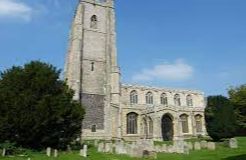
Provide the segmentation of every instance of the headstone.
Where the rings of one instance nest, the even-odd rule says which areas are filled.
[[[123,142],[117,142],[115,145],[115,150],[116,154],[127,154],[126,148]]]
[[[188,150],[193,150],[193,143],[191,142],[185,142],[185,145],[190,149]]]
[[[173,146],[177,154],[178,153],[184,153],[184,141],[182,140],[176,140],[175,139],[174,144]]]
[[[188,145],[184,145],[184,152],[183,153],[188,155],[189,154],[189,150],[190,150]]]
[[[94,140],[94,146],[97,147],[98,145],[98,140]]]
[[[110,153],[114,152],[113,151],[113,148],[112,143],[105,143],[105,152]]]
[[[70,145],[67,145],[67,151],[69,152],[73,151],[72,150]]]
[[[208,142],[203,140],[202,142],[201,140],[201,148],[206,149],[208,148]]]
[[[80,149],[80,151],[79,155],[82,156],[83,156],[84,150],[82,149]]]
[[[138,145],[133,145],[133,144],[130,146],[131,148],[128,153],[129,153],[130,158],[131,157],[142,158],[143,156],[143,149],[138,147],[136,146]]]
[[[231,138],[229,141],[229,147],[232,148],[238,148],[238,143],[236,138]]]
[[[194,145],[194,150],[201,150],[201,146],[200,142],[195,142]]]
[[[157,144],[154,148],[155,151],[158,152],[162,152],[162,146],[158,145]]]
[[[215,150],[216,148],[216,146],[214,142],[208,142],[207,146],[209,150]]]
[[[46,150],[46,154],[49,158],[51,155],[51,148],[49,146]]]
[[[161,148],[161,152],[167,152],[167,145],[165,144],[163,144]]]
[[[98,152],[105,152],[105,148],[104,150],[105,146],[104,143],[99,143],[98,146]]]
[[[54,157],[58,157],[58,150],[56,148],[54,151]]]
[[[4,147],[2,151],[2,156],[5,157],[6,153],[6,149]]]
[[[31,160],[31,158],[26,159],[29,160]]]
[[[89,146],[85,145],[83,147],[83,157],[87,157],[87,153],[88,147]]]
[[[156,159],[157,157],[157,153],[155,151],[151,151],[143,150],[143,153],[142,158],[151,159]]]

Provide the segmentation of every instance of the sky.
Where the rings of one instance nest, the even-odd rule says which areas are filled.
[[[161,87],[169,87],[202,90],[207,95],[227,95],[227,89],[231,86],[237,86],[246,83],[246,0],[153,0],[116,0],[117,30],[117,44],[119,65],[120,65],[123,83],[136,84]],[[32,60],[41,60],[52,64],[60,69],[64,68],[65,55],[68,47],[68,37],[73,16],[78,0],[0,0],[0,71],[4,71],[14,65],[22,65]]]

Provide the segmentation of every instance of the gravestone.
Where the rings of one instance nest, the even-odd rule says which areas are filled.
[[[46,150],[46,154],[49,158],[51,155],[51,148],[49,146]]]
[[[229,147],[232,148],[238,148],[238,143],[236,138],[231,138],[229,141]]]
[[[113,151],[113,147],[112,143],[105,143],[105,152],[110,153],[114,152]]]
[[[87,157],[87,153],[88,147],[89,146],[85,145],[83,147],[83,157]]]
[[[185,142],[185,145],[190,149],[188,150],[193,150],[193,143],[191,142]]]
[[[98,145],[98,140],[94,140],[94,146],[97,147]]]
[[[26,159],[29,160],[31,160],[31,158]]]
[[[2,156],[5,157],[6,153],[6,149],[4,147],[2,151]]]
[[[184,147],[185,145],[183,140],[175,140],[173,146],[176,153],[184,153]]]
[[[161,148],[161,152],[167,152],[167,145],[165,144],[163,144]]]
[[[203,140],[202,142],[201,140],[201,148],[206,149],[208,148],[208,142]]]
[[[189,150],[190,150],[188,145],[184,145],[184,152],[182,153],[187,154],[189,154]]]
[[[99,143],[98,146],[98,152],[105,152],[104,146],[105,146],[103,142],[101,143]]]
[[[84,152],[83,149],[80,149],[80,151],[79,155],[82,157]]]
[[[201,150],[201,146],[200,142],[195,142],[194,145],[194,150]]]
[[[70,145],[67,145],[67,151],[69,152],[73,151],[72,150]]]
[[[58,157],[58,150],[56,148],[54,151],[54,157]]]
[[[116,154],[127,154],[127,151],[125,146],[123,142],[117,142],[115,145],[115,150]]]
[[[151,151],[143,150],[143,154],[142,158],[149,159],[157,159],[157,153],[155,151]]]
[[[208,142],[207,147],[209,150],[215,150],[216,148],[216,146],[214,142]]]

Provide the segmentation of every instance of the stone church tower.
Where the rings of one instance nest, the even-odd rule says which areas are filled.
[[[120,87],[120,73],[117,62],[116,47],[115,17],[114,4],[114,0],[80,0],[76,12],[72,25],[69,41],[70,41],[69,48],[66,60],[65,73],[65,77],[69,86],[75,91],[74,99],[81,101],[86,110],[86,114],[82,126],[82,138],[91,139],[113,139],[121,137],[119,127],[120,121],[118,117],[120,110],[119,111]]]

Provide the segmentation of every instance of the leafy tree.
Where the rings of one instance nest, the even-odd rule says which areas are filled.
[[[0,74],[0,142],[4,142],[7,140],[15,143],[24,147],[39,148],[50,146],[51,147],[63,147],[80,135],[82,118],[83,120],[84,110],[78,102],[72,100],[73,92],[62,80],[59,80],[60,70],[58,70],[50,64],[43,63],[39,61],[33,61],[23,66],[13,67]]]
[[[208,97],[208,103],[205,111],[205,115],[207,131],[209,135],[214,141],[218,141],[224,138],[230,138],[234,137],[235,133],[236,123],[235,115],[233,111],[233,107],[228,98],[227,98],[223,96],[212,96]]]
[[[233,104],[237,119],[238,131],[237,133],[240,135],[246,135],[246,84],[245,84],[235,88],[230,88],[228,93],[229,93],[230,100],[232,103]]]

